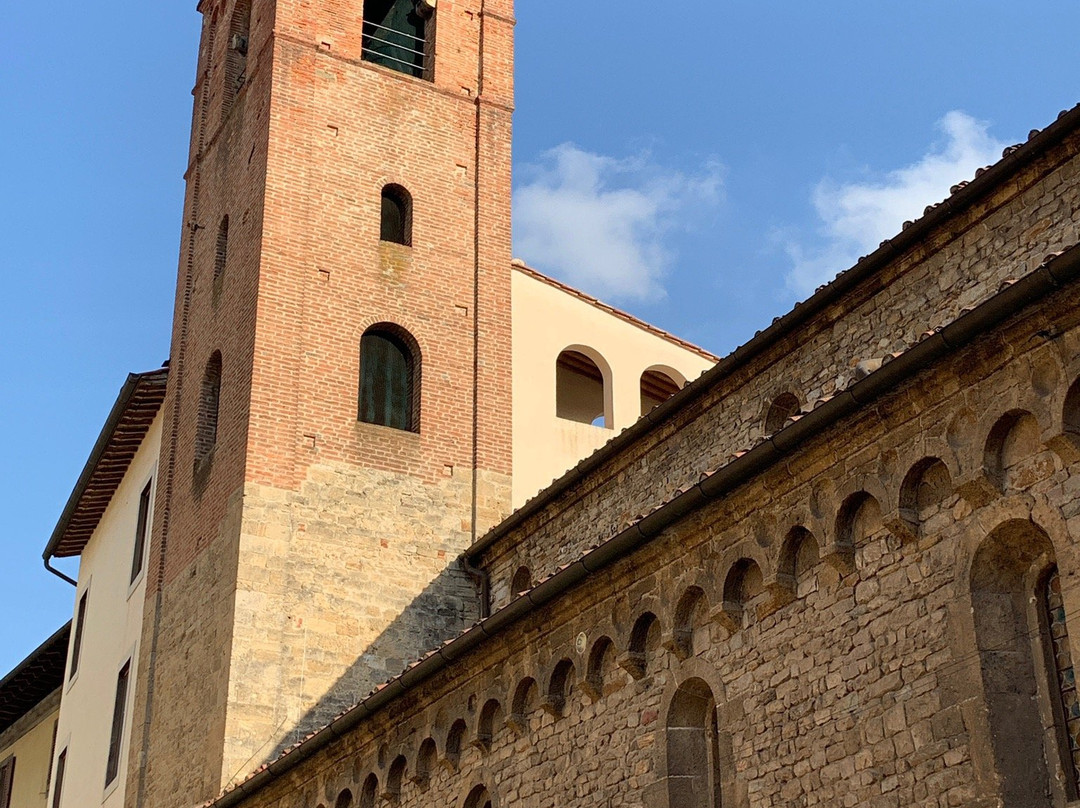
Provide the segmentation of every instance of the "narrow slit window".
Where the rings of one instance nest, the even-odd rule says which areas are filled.
[[[412,215],[412,206],[411,197],[406,189],[397,185],[388,185],[382,190],[381,204],[380,240],[385,242],[394,243],[406,246],[411,246]]]
[[[106,786],[112,783],[118,774],[126,712],[126,706],[130,669],[130,659],[123,667],[118,676],[111,733],[106,773]]]
[[[366,61],[418,78],[424,78],[429,72],[430,61],[429,22],[432,6],[422,0],[365,0],[363,12],[362,45],[362,58]]]
[[[87,613],[88,603],[88,591],[84,591],[79,601],[76,618],[75,630],[72,647],[70,671],[69,679],[73,679],[78,672],[84,628]]]
[[[134,582],[141,572],[143,568],[145,552],[150,524],[149,519],[151,502],[152,480],[146,484],[140,496],[130,583]]]
[[[361,340],[360,378],[358,421],[384,426],[400,430],[416,432],[419,428],[419,360],[413,342],[400,328],[376,327],[364,334]]]
[[[57,759],[56,766],[55,784],[53,793],[52,808],[60,808],[62,797],[65,771],[66,769],[66,763],[67,749],[62,751]]]

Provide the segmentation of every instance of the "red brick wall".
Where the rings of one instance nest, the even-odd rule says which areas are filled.
[[[360,61],[360,0],[254,0],[245,84],[222,115],[232,0],[200,5],[205,21],[197,80],[162,460],[152,560],[160,571],[156,592],[148,593],[127,805],[186,805],[212,795],[235,773],[222,747],[251,730],[250,749],[233,750],[233,758],[270,753],[282,737],[261,738],[288,680],[288,660],[273,660],[288,647],[278,611],[296,606],[296,581],[323,581],[335,564],[363,569],[371,552],[397,552],[392,542],[347,548],[321,558],[318,541],[296,549],[293,533],[281,537],[285,571],[268,582],[252,576],[262,562],[252,531],[297,530],[284,503],[276,514],[263,495],[270,490],[319,502],[313,467],[347,467],[399,474],[404,497],[419,503],[419,515],[400,515],[401,527],[435,563],[446,563],[476,535],[471,498],[443,485],[446,477],[508,478],[510,471],[510,160],[513,83],[512,3],[469,1],[438,4],[434,82],[415,79]],[[356,423],[360,335],[376,322],[395,322],[410,332],[422,348],[422,409],[419,435]],[[336,644],[376,592],[360,575],[338,579],[324,618],[324,633],[304,634],[327,682],[344,673],[364,648]],[[195,467],[194,449],[200,387],[206,363],[215,350],[223,355],[218,443],[209,463]],[[380,190],[388,182],[405,186],[413,197],[413,246],[408,250],[379,244]],[[269,649],[258,673],[274,684],[255,697],[236,694],[261,638]],[[478,493],[480,533],[510,506],[497,488]],[[416,527],[433,508],[457,528],[439,544]],[[228,261],[219,283],[214,282],[218,224],[230,216]],[[420,565],[411,586],[417,595],[431,583],[431,569]],[[359,491],[354,521],[364,522],[363,491]],[[409,556],[390,556],[391,566],[409,569]],[[148,715],[147,768],[139,772]],[[379,636],[409,636],[407,626]]]

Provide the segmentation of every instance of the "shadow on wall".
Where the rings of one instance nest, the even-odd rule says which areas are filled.
[[[439,647],[446,641],[457,636],[480,619],[480,600],[476,585],[458,559],[445,568],[393,621],[358,657],[312,708],[302,715],[262,760],[253,760],[248,768],[271,762],[296,743],[326,725],[343,712],[359,703],[378,685],[401,674],[417,655]],[[236,776],[244,776],[248,772],[237,772]]]

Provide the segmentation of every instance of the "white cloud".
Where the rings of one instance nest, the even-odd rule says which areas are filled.
[[[926,206],[948,197],[950,187],[963,180],[971,180],[977,169],[998,161],[1005,145],[989,135],[987,123],[975,119],[962,111],[951,111],[937,123],[945,139],[914,164],[887,173],[878,179],[842,184],[826,179],[819,183],[813,195],[813,205],[822,222],[819,240],[812,247],[796,241],[787,241],[785,248],[794,265],[787,277],[788,287],[802,296],[854,265],[859,256],[872,252],[884,240],[898,234],[904,221],[920,218]]]
[[[640,300],[664,297],[663,279],[675,257],[667,238],[699,213],[719,202],[722,183],[720,166],[710,162],[695,176],[663,169],[651,163],[647,155],[623,160],[587,152],[572,144],[564,144],[545,153],[538,164],[523,167],[524,178],[513,194],[515,253],[533,265],[599,297]]]

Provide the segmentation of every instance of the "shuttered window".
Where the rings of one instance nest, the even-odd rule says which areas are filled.
[[[149,517],[151,498],[152,480],[145,487],[140,496],[132,566],[130,582],[134,582],[142,570],[149,527]]]
[[[60,808],[62,798],[62,794],[66,764],[66,759],[67,751],[66,749],[60,753],[57,760],[55,785],[53,795],[52,808]]]
[[[116,695],[111,733],[106,775],[106,785],[111,784],[118,774],[126,709],[127,694],[130,669],[130,659],[120,671],[117,682]]]
[[[0,808],[11,808],[11,800],[15,767],[15,759],[13,755],[0,764]]]
[[[82,639],[88,604],[88,591],[84,591],[79,601],[78,609],[76,619],[76,623],[71,655],[70,678],[74,678],[78,670],[81,651]]]

